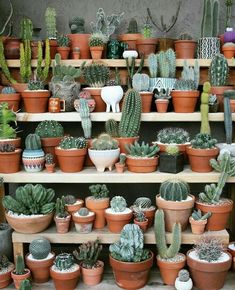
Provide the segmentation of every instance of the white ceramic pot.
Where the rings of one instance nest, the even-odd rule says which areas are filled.
[[[120,148],[112,150],[98,150],[88,149],[89,156],[91,160],[94,164],[98,172],[104,172],[107,167],[111,172],[114,165],[117,161],[120,153]]]
[[[110,112],[111,108],[114,113],[119,113],[120,111],[119,103],[123,96],[123,90],[121,86],[105,86],[107,87],[103,87],[101,91],[101,97],[106,104],[106,112]]]
[[[191,290],[193,286],[192,280],[191,278],[186,282],[184,282],[180,281],[178,277],[177,277],[175,281],[175,286],[176,290]]]
[[[138,52],[135,50],[125,50],[123,53],[123,58],[126,59],[126,58],[130,59],[134,57],[135,58],[139,57],[138,56]]]

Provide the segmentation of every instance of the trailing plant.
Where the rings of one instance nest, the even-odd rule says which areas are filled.
[[[10,124],[12,122],[16,124],[17,124],[16,115],[16,113],[12,110],[9,109],[8,103],[0,103],[0,139],[12,139],[16,138],[16,129],[11,127]]]
[[[159,148],[157,144],[155,144],[151,146],[147,143],[145,144],[144,140],[141,144],[136,141],[135,142],[134,144],[127,144],[126,147],[127,151],[129,156],[139,158],[154,158],[158,152],[159,150]]]
[[[88,216],[89,214],[89,210],[85,207],[83,207],[79,209],[78,214],[81,216]]]
[[[200,78],[200,69],[198,60],[196,58],[194,66],[189,66],[189,65],[187,60],[184,60],[184,64],[182,73],[181,74],[181,78],[184,80],[191,80],[195,82],[195,86],[197,89],[199,84]]]
[[[29,245],[29,252],[32,256],[34,259],[39,260],[46,259],[51,252],[51,245],[48,239],[41,237],[40,238],[34,239]]]
[[[20,37],[23,41],[28,40],[32,40],[33,28],[33,24],[31,19],[24,17],[23,17],[20,22]]]
[[[116,196],[112,198],[110,204],[111,208],[113,212],[122,212],[126,210],[127,206],[126,199],[121,196]]]
[[[203,220],[207,220],[212,215],[211,212],[209,212],[203,215],[200,209],[196,210],[194,210],[191,216],[194,220],[200,221]]]
[[[42,138],[48,138],[63,137],[64,135],[64,131],[63,127],[58,121],[52,120],[45,120],[41,122],[40,122],[36,128],[34,132]]]
[[[185,269],[183,269],[179,271],[178,276],[179,281],[184,282],[188,282],[190,278],[189,272]]]
[[[65,209],[65,203],[64,196],[60,197],[62,198],[57,198],[56,200],[55,209],[55,213],[56,217],[61,218],[65,218],[69,215]]]
[[[179,79],[177,80],[176,81],[174,86],[174,90],[181,91],[188,91],[197,90],[197,87],[194,81],[193,80],[189,80]]]
[[[68,36],[63,34],[57,37],[58,46],[61,47],[69,47],[70,43],[70,40]]]
[[[0,144],[0,152],[4,153],[5,152],[9,152],[7,153],[11,152],[14,152],[16,150],[15,146],[10,143],[4,143]]]
[[[179,147],[176,145],[168,145],[166,148],[166,153],[170,155],[174,156],[179,154]]]
[[[39,135],[35,134],[31,134],[27,135],[27,136],[25,140],[25,146],[26,150],[37,150],[41,149],[42,145],[41,144],[41,140]]]
[[[8,256],[6,256],[2,254],[0,254],[0,272],[3,271],[9,267],[10,263],[7,257]]]
[[[211,135],[210,135],[206,133],[199,133],[194,137],[195,138],[191,140],[191,144],[192,148],[199,149],[210,149],[215,148],[217,141],[216,139],[212,139]]]
[[[55,258],[54,264],[55,266],[58,270],[63,272],[64,271],[71,269],[74,265],[75,264],[74,261],[72,254],[66,253],[62,253],[58,255]]]
[[[89,189],[91,194],[94,199],[97,199],[108,198],[109,192],[110,192],[105,184],[95,184],[97,185],[93,185],[89,186]]]
[[[209,70],[209,74],[210,82],[212,86],[224,86],[226,85],[229,74],[229,68],[227,59],[225,58],[223,54],[216,54],[212,59]]]
[[[160,130],[157,135],[157,142],[160,142],[164,144],[184,144],[188,142],[189,142],[190,138],[189,133],[185,130],[181,128],[172,128],[168,127],[170,128],[165,128]]]
[[[85,33],[85,20],[83,18],[77,17],[75,17],[70,20],[69,21],[69,26],[72,34],[81,34]]]
[[[21,275],[25,274],[25,266],[24,259],[21,255],[17,255],[16,258],[15,268],[14,273],[17,275]]]
[[[92,47],[103,47],[106,41],[106,40],[104,35],[100,33],[95,33],[91,34],[91,35],[89,39],[89,46]]]
[[[203,13],[202,21],[201,26],[201,37],[217,37],[219,33],[219,1],[217,0],[204,0]]]
[[[79,101],[79,111],[81,119],[82,129],[83,127],[84,136],[85,138],[90,139],[91,137],[92,123],[90,117],[90,111],[87,99],[83,98],[80,98]]]
[[[127,33],[132,34],[137,34],[138,32],[138,26],[137,22],[135,18],[131,18],[131,20],[129,22],[128,26]]]
[[[201,124],[200,133],[203,133],[210,134],[210,127],[208,114],[209,112],[209,99],[210,99],[209,95],[211,88],[211,86],[209,82],[205,82],[203,86],[203,91],[201,95],[201,103],[200,107],[201,117]],[[216,98],[215,96],[215,100],[217,100]]]
[[[20,287],[19,290],[31,290],[32,289],[32,285],[30,281],[31,280],[26,279],[24,280],[20,283]]]
[[[61,141],[59,145],[60,148],[64,150],[75,149],[82,149],[87,147],[87,142],[85,138],[83,137],[71,137],[65,136]]]
[[[28,90],[32,91],[43,90],[44,90],[44,85],[42,81],[38,80],[29,80],[28,85]]]
[[[84,67],[83,71],[83,75],[86,83],[91,87],[104,87],[106,83],[109,78],[110,71],[108,67],[102,64],[94,63],[90,65]]]
[[[162,199],[169,201],[182,201],[187,199],[190,193],[190,188],[188,183],[180,179],[173,178],[165,181],[160,185],[159,192]]]
[[[98,138],[92,140],[91,147],[91,149],[96,150],[114,150],[118,148],[118,141],[114,139],[109,135],[105,133],[98,135]]]
[[[72,205],[76,203],[77,201],[77,199],[72,195],[66,195],[64,198],[66,206],[67,205]]]
[[[45,14],[46,30],[47,34],[47,38],[50,39],[56,39],[57,37],[56,20],[56,12],[55,8],[49,7],[47,7]]]
[[[158,101],[158,99],[162,99],[169,100],[171,98],[170,91],[167,87],[167,89],[161,88],[160,90],[156,89],[154,95],[154,96]]]
[[[132,81],[132,85],[133,89],[139,92],[145,91],[149,91],[149,76],[147,74],[143,74],[137,73],[135,74],[134,75]]]

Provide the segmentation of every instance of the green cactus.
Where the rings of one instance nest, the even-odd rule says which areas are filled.
[[[69,22],[69,26],[72,34],[81,34],[85,33],[85,29],[84,24],[85,26],[85,20],[82,18],[79,17],[76,17],[72,18]]]
[[[161,259],[170,259],[175,257],[179,252],[181,244],[181,227],[180,223],[175,223],[173,227],[172,239],[172,243],[168,248],[167,246],[166,239],[165,226],[164,215],[164,211],[160,209],[156,211],[155,216],[154,228],[156,243],[158,251],[158,255],[159,255]]]
[[[207,214],[202,215],[202,213],[200,209],[196,210],[194,210],[192,214],[193,215],[191,215],[194,220],[199,220],[197,221],[201,220],[205,220],[207,219],[212,215],[211,212],[205,213]]]
[[[201,117],[201,124],[200,133],[205,133],[210,134],[210,127],[208,114],[209,112],[209,95],[211,88],[211,86],[209,82],[205,82],[203,86],[203,91],[201,95],[201,103],[200,107]]]
[[[97,199],[108,198],[109,192],[110,192],[105,184],[95,184],[97,185],[93,185],[89,186],[89,189],[91,194],[94,199]]]
[[[192,66],[190,67],[187,60],[184,60],[184,63],[183,70],[181,74],[181,78],[184,80],[191,80],[195,82],[195,87],[198,88],[200,77],[200,69],[198,60],[196,58],[194,66]]]
[[[170,155],[175,155],[179,154],[179,147],[176,145],[168,145],[166,148],[166,153]]]
[[[103,47],[105,43],[106,40],[104,35],[100,33],[95,33],[91,34],[91,35],[89,39],[89,46],[92,47]]]
[[[227,59],[225,58],[223,54],[216,54],[213,58],[211,62],[209,70],[209,74],[210,82],[211,86],[225,86],[227,82],[229,74],[229,68]]]
[[[169,65],[169,77],[171,78],[175,78],[176,72],[176,55],[174,50],[172,49],[168,49],[165,53],[167,61],[168,61]]]
[[[66,253],[62,253],[58,255],[55,258],[54,264],[56,268],[60,271],[62,271],[69,270],[74,264],[74,260],[72,254]]]
[[[204,0],[204,4],[202,21],[201,26],[201,37],[217,37],[219,32],[219,1],[217,0]]]
[[[132,81],[132,85],[133,89],[134,89],[139,92],[145,91],[149,91],[149,76],[147,74],[143,74],[138,73],[134,74]]]
[[[125,58],[126,62],[126,66],[128,75],[127,84],[128,82],[128,88],[131,88],[132,84],[132,82],[134,74],[138,74],[142,71],[144,63],[144,55],[142,55],[141,58],[141,60],[138,68],[135,73],[136,62],[136,58],[134,57],[133,56],[130,60],[129,58]]]
[[[195,82],[192,80],[187,80],[179,79],[177,80],[176,81],[174,86],[174,90],[181,91],[188,91],[197,90],[197,88]]]
[[[39,135],[42,138],[48,138],[63,137],[64,135],[64,130],[62,125],[58,122],[54,120],[45,120],[41,122],[38,125],[35,130],[35,134]]]
[[[26,279],[24,280],[20,283],[20,287],[19,290],[31,290],[32,289],[32,285],[30,281],[31,280]]]
[[[188,142],[189,142],[190,138],[189,133],[185,130],[181,128],[174,128],[168,127],[170,128],[165,128],[160,130],[157,135],[157,142],[160,142],[164,144],[184,144]]]
[[[44,90],[44,85],[42,81],[38,80],[30,80],[28,84],[28,90],[34,91],[37,90]]]
[[[136,141],[135,142],[134,144],[127,144],[126,147],[127,151],[129,156],[133,157],[144,158],[151,158],[155,157],[159,150],[159,148],[157,144],[155,144],[151,146],[147,143],[145,144],[144,140],[141,144]]]
[[[17,275],[21,275],[25,274],[25,266],[24,259],[21,255],[17,255],[16,260],[15,268],[14,273]]]
[[[178,276],[179,281],[184,282],[185,282],[189,281],[190,277],[189,272],[187,270],[183,269],[179,271]]]
[[[149,17],[147,17],[142,30],[142,34],[145,39],[148,39],[152,37],[152,25],[150,24]]]
[[[159,192],[162,199],[169,201],[181,201],[186,200],[190,193],[190,188],[187,182],[184,181],[179,179],[173,178],[165,181],[160,185]]]
[[[57,40],[59,48],[60,47],[69,47],[70,43],[70,39],[69,38],[67,35],[61,34],[63,35],[58,36]]]
[[[98,64],[94,63],[90,65],[84,67],[83,74],[85,81],[90,87],[101,87],[105,86],[106,83],[109,78],[110,71],[108,67],[102,64]]]
[[[66,195],[64,198],[66,206],[67,205],[72,205],[76,203],[77,201],[77,199],[72,195]]]
[[[92,123],[90,117],[90,112],[88,103],[87,99],[83,98],[80,98],[79,101],[79,111],[81,119],[82,129],[83,127],[84,136],[85,138],[90,139],[91,137]]]
[[[163,100],[161,99],[169,100],[171,97],[169,88],[166,89],[162,88],[160,90],[156,90],[156,91],[154,95],[154,96],[156,99],[160,99]]]
[[[157,56],[158,60],[159,72],[160,77],[167,78],[171,77],[170,76],[170,64],[166,56],[166,53],[164,51],[160,51],[158,55]]]
[[[114,119],[110,119],[106,121],[105,124],[105,129],[106,133],[110,135],[110,136],[116,138],[114,137],[119,137],[118,126],[117,120],[116,122]]]
[[[235,97],[235,92],[234,90],[224,91],[224,122],[226,137],[226,142],[227,144],[231,144],[233,141],[233,123],[231,109],[230,103],[230,99],[234,99]]]
[[[227,28],[231,28],[232,26],[231,22],[232,16],[232,12],[233,0],[227,0],[225,1],[226,9],[226,22],[225,27]]]
[[[121,164],[125,164],[126,158],[126,154],[125,153],[121,153],[119,157],[119,163]]]
[[[92,140],[91,149],[96,150],[114,150],[118,148],[118,142],[109,135],[105,133],[98,135],[98,138]]]
[[[220,239],[217,238],[212,235],[202,235],[200,239],[197,242],[194,248],[196,254],[200,260],[206,261],[209,263],[214,262],[212,261],[217,262],[220,258],[224,252],[224,247]]]
[[[152,204],[151,199],[146,197],[140,197],[136,199],[133,205],[135,206],[133,207],[138,207],[144,209],[146,209],[151,208]]]
[[[46,30],[47,34],[47,38],[50,39],[56,39],[57,37],[56,20],[56,12],[55,8],[49,7],[47,7],[45,14]]]
[[[20,44],[20,73],[21,79],[23,83],[28,83],[31,77],[32,72],[31,65],[31,47],[30,40],[25,40],[24,42]]]
[[[1,254],[0,255],[0,271],[2,271],[9,267],[10,263],[8,259],[5,255]]]
[[[153,53],[152,53],[148,56],[148,66],[150,74],[151,79],[152,78],[156,78],[158,74],[158,55]]]
[[[45,238],[41,237],[36,239],[35,239],[30,243],[29,247],[29,251],[33,258],[37,260],[39,260],[46,259],[51,252],[51,246],[50,241]]]
[[[131,20],[129,22],[128,26],[127,33],[132,34],[137,34],[138,32],[138,26],[137,22],[135,18],[131,18]]]
[[[41,140],[39,135],[35,134],[31,134],[27,135],[27,136],[25,140],[25,146],[26,150],[37,150],[41,149],[42,145],[41,144]]]
[[[71,137],[65,136],[61,141],[59,145],[60,148],[64,150],[73,149],[82,149],[87,147],[87,142],[85,138],[83,137]]]
[[[61,198],[57,198],[56,200],[55,207],[55,213],[56,217],[61,218],[65,218],[69,215],[68,214],[65,209],[65,203],[66,205],[65,200],[63,195]]]
[[[210,134],[204,133],[199,133],[194,137],[195,138],[191,140],[191,144],[192,148],[199,149],[208,149],[215,148],[217,141],[216,139],[212,139]]]
[[[49,39],[46,39],[45,42],[45,52],[44,67],[43,64],[43,54],[42,45],[42,41],[38,41],[38,55],[36,73],[36,78],[41,81],[44,82],[45,82],[48,76],[51,62],[50,53],[50,46]]]
[[[89,210],[85,207],[83,207],[79,209],[78,214],[81,216],[88,216],[89,214]]]
[[[126,210],[127,206],[126,200],[121,196],[116,196],[112,198],[110,204],[112,211],[117,212],[122,212]]]
[[[33,28],[33,24],[31,19],[25,17],[21,19],[20,24],[20,37],[23,41],[28,40],[32,40]]]

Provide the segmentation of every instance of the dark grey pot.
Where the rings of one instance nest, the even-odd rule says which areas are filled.
[[[3,254],[7,256],[10,261],[12,261],[13,256],[12,247],[12,228],[6,223],[0,223],[0,254]]]
[[[163,152],[161,154],[160,152],[159,167],[159,171],[162,172],[173,173],[175,174],[180,172],[184,170],[184,154],[182,153],[180,153],[176,155],[171,155],[167,153]]]

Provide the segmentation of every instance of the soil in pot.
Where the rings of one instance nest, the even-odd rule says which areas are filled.
[[[8,267],[7,269],[4,269],[0,271],[0,289],[4,289],[9,285],[12,283],[11,272],[12,272],[14,268],[14,264],[11,263]]]
[[[172,173],[176,174],[184,170],[184,154],[182,153],[180,153],[176,155],[171,155],[167,153],[163,152],[161,154],[160,152],[159,165],[159,171],[162,172]]]
[[[179,59],[194,59],[195,57],[195,53],[196,43],[197,45],[196,41],[190,40],[178,40],[174,42],[175,46],[176,58]]]
[[[7,173],[7,174],[11,173],[15,173],[20,171],[21,170],[20,165],[21,161],[21,157],[22,149],[17,148],[14,152],[0,152],[0,173]]]
[[[50,96],[50,91],[47,90],[29,91],[28,90],[21,93],[23,100],[25,111],[29,113],[43,113],[47,112],[48,104],[48,100]]]
[[[139,137],[115,137],[117,138],[113,138],[118,141],[120,150],[120,153],[124,153],[127,154],[126,145],[129,144],[127,145],[132,144],[134,144],[134,142],[139,140]]]
[[[176,113],[193,113],[195,109],[199,95],[199,91],[179,91],[173,90],[171,93],[173,106]]]
[[[142,103],[142,113],[147,113],[151,112],[151,108],[153,93],[151,92],[140,92],[141,99]]]
[[[103,262],[98,260],[96,266],[91,269],[88,269],[84,267],[81,265],[81,269],[82,275],[83,283],[90,286],[94,286],[98,284],[102,281],[102,277],[104,269],[104,264]]]
[[[20,103],[21,97],[19,93],[9,94],[5,94],[1,93],[0,96],[0,103],[6,102],[7,103],[8,103],[9,108],[13,110],[15,112],[17,112],[18,111],[20,107]]]
[[[106,104],[101,97],[101,88],[100,88],[86,87],[88,88],[84,88],[83,90],[88,91],[91,95],[92,97],[95,101],[95,107],[94,112],[106,112]]]
[[[158,39],[154,38],[151,38],[147,39],[141,38],[136,41],[136,46],[139,56],[144,55],[146,58],[149,54],[154,53],[155,53],[157,45]]]
[[[93,223],[95,219],[95,213],[93,212],[89,212],[89,215],[85,216],[80,216],[77,211],[76,213],[73,213],[72,218],[75,225],[76,231],[80,233],[85,233],[83,234],[90,233],[92,231]]]
[[[106,223],[105,216],[105,208],[106,210],[109,206],[109,198],[107,198],[95,199],[91,197],[87,197],[85,200],[86,207],[90,210],[90,211],[95,212],[95,220],[93,226],[96,229],[103,229]]]
[[[28,279],[30,278],[31,274],[30,270],[29,269],[25,269],[25,273],[21,275],[17,275],[14,273],[14,269],[11,273],[11,276],[14,282],[15,288],[18,289],[20,288],[20,285],[23,280]]]
[[[134,158],[130,156],[127,156],[126,163],[128,171],[132,172],[141,173],[148,173],[153,172],[157,170],[159,156],[152,158]]]
[[[206,224],[207,224],[207,219],[205,220],[195,220],[191,217],[190,216],[189,221],[191,225],[191,230],[193,234],[195,234],[200,235],[204,233]]]
[[[122,212],[115,212],[110,208],[109,208],[105,210],[105,216],[107,223],[109,231],[115,233],[120,233],[124,226],[130,222],[132,218],[133,214],[132,210],[131,210],[128,208],[126,208],[126,210]]]
[[[57,233],[62,234],[64,234],[68,232],[69,230],[70,223],[71,217],[71,215],[69,215],[65,218],[60,218],[56,216],[55,215],[54,220],[56,224],[56,229]]]

